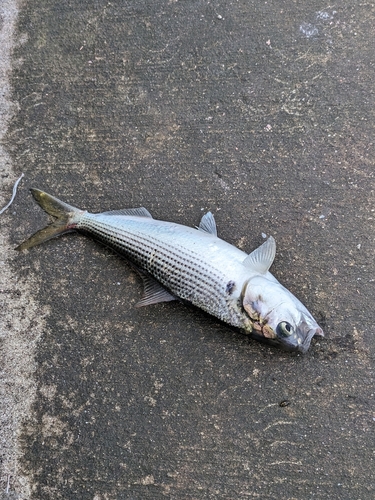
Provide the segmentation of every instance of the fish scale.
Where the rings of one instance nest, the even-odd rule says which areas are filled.
[[[56,218],[53,223],[40,230],[18,246],[16,250],[25,250],[57,236],[75,230],[88,234],[110,247],[129,260],[141,271],[144,283],[144,296],[136,305],[143,306],[180,298],[193,304],[257,339],[285,349],[306,353],[314,335],[324,335],[322,330],[304,305],[269,272],[276,253],[276,242],[271,236],[260,246],[248,255],[241,250],[217,237],[216,225],[213,216],[210,212],[203,216],[197,229],[173,223],[155,220],[145,208],[124,209],[96,214],[77,209],[40,190],[31,189],[33,196],[46,212]]]
[[[77,228],[86,232],[109,246],[141,268],[148,272],[171,291],[174,295],[195,305],[227,322],[233,321],[233,308],[228,307],[228,295],[225,291],[229,278],[209,261],[205,261],[204,257],[191,249],[165,241],[165,236],[169,236],[171,225],[165,224],[165,231],[161,231],[159,226],[156,236],[150,235],[150,228],[154,230],[154,224],[148,224],[144,217],[135,222],[128,217],[112,216],[86,213],[82,216],[77,224]],[[175,228],[175,223],[171,226]]]

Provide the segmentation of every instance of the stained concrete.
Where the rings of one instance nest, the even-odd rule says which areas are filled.
[[[374,4],[341,2],[330,8],[318,2],[192,1],[27,1],[18,14],[17,37],[26,41],[13,51],[12,99],[20,107],[9,128],[6,143],[14,170],[26,174],[12,211],[3,221],[13,247],[48,221],[26,190],[32,186],[44,189],[79,207],[97,211],[144,205],[156,217],[195,226],[206,209],[214,213],[221,237],[249,252],[262,241],[261,232],[274,235],[279,248],[272,272],[309,307],[326,332],[326,339],[315,341],[306,357],[288,354],[250,340],[197,310],[174,303],[134,309],[142,291],[137,277],[121,259],[88,239],[71,234],[22,254],[9,253],[8,265],[19,283],[20,298],[8,300],[16,322],[30,311],[17,311],[18,300],[30,301],[40,313],[41,324],[29,323],[22,333],[38,339],[31,347],[35,372],[24,376],[35,384],[34,401],[17,428],[20,455],[5,498],[58,499],[319,499],[362,500],[374,497],[375,390],[374,385],[374,80]],[[4,327],[12,334],[12,322]]]
[[[13,161],[10,149],[6,144],[8,128],[12,119],[17,112],[18,104],[12,99],[11,72],[17,64],[17,58],[12,58],[13,49],[26,40],[16,35],[16,25],[20,2],[13,0],[2,0],[0,7],[0,177],[1,181],[0,188],[0,330],[0,498],[18,498],[14,486],[16,479],[17,489],[26,498],[29,493],[28,478],[23,476],[19,466],[19,460],[23,453],[20,448],[19,435],[23,421],[29,416],[32,402],[35,398],[36,386],[33,376],[36,368],[34,349],[43,324],[41,311],[44,307],[36,303],[36,298],[33,293],[27,293],[29,286],[11,265],[14,255],[13,246],[10,241],[16,219],[16,212],[12,205],[6,210],[12,194],[12,187],[19,173],[17,166]]]

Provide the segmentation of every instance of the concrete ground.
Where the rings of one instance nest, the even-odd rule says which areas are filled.
[[[375,55],[373,3],[340,1],[330,7],[315,0],[287,1],[119,0],[2,0],[0,11],[0,139],[0,207],[9,200],[15,179],[24,172],[14,204],[1,217],[0,337],[0,499],[107,499],[322,499],[363,500],[375,498],[374,187]],[[13,248],[49,220],[28,194],[32,186],[51,192],[71,204],[94,211],[144,205],[156,217],[195,226],[206,209],[214,213],[221,237],[249,252],[262,242],[262,232],[275,236],[279,249],[271,272],[306,304],[325,330],[326,338],[314,341],[307,356],[291,355],[248,339],[201,312],[174,302],[135,310],[142,289],[138,279],[124,261],[89,239],[71,234],[19,255]]]

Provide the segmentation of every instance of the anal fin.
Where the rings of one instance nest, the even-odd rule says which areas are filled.
[[[164,302],[169,302],[178,299],[169,292],[158,282],[151,276],[147,273],[140,270],[138,271],[142,278],[144,286],[144,293],[143,297],[136,305],[136,307],[141,307],[149,305]]]

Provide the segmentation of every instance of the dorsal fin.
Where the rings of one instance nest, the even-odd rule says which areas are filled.
[[[202,218],[200,222],[199,226],[197,229],[214,235],[217,236],[217,232],[216,223],[213,215],[211,212],[207,212]]]
[[[243,265],[250,269],[259,273],[264,274],[268,271],[274,260],[276,252],[276,243],[273,237],[271,235],[267,241],[260,246],[247,256],[243,262]]]
[[[143,207],[138,207],[140,208],[130,208],[111,211],[109,211],[101,213],[101,215],[117,215],[136,216],[152,218],[152,216],[148,211],[147,209]]]

